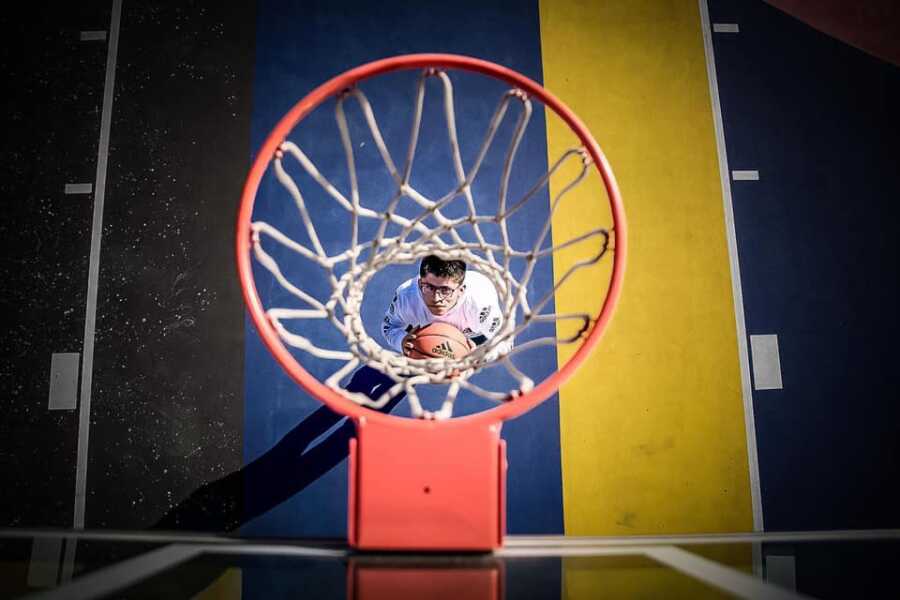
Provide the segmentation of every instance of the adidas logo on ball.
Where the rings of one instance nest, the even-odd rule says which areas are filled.
[[[431,348],[431,354],[445,357],[446,358],[455,358],[454,353],[452,348],[449,342],[445,341]]]

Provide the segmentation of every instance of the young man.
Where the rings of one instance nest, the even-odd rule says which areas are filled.
[[[412,342],[418,329],[433,322],[443,322],[453,325],[465,334],[473,348],[492,338],[499,331],[502,320],[498,298],[494,286],[486,276],[476,271],[467,271],[465,262],[458,260],[445,261],[432,254],[422,260],[418,277],[410,279],[399,286],[384,318],[382,332],[390,348],[407,355],[412,346]],[[504,344],[504,350],[508,349],[508,344]]]
[[[445,261],[435,256],[427,256],[421,262],[419,276],[408,280],[399,286],[383,320],[382,333],[391,348],[406,355],[411,348],[416,331],[423,326],[436,321],[452,324],[464,332],[473,348],[489,340],[499,331],[502,321],[496,290],[486,276],[475,271],[467,271],[465,262],[456,260]],[[394,385],[393,379],[370,367],[364,365],[354,373],[346,387],[348,391],[364,394],[375,400]],[[385,411],[389,411],[406,393],[402,392],[391,399]],[[507,341],[494,351],[505,352],[513,345]]]

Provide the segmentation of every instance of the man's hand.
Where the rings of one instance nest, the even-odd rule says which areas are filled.
[[[408,333],[403,339],[401,343],[401,348],[403,355],[408,357],[411,350],[413,350],[414,346],[413,342],[416,338],[416,334],[419,330],[419,328],[415,328]]]

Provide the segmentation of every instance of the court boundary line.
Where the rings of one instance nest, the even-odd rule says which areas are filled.
[[[75,529],[83,529],[86,504],[86,478],[90,425],[91,394],[98,290],[99,284],[99,264],[102,233],[112,111],[121,17],[122,0],[113,0],[111,13],[99,141],[97,165],[94,186],[94,198],[88,280],[85,315],[84,339],[82,353],[81,385],[79,403],[78,436],[76,466],[76,477],[73,525]]]
[[[741,278],[729,167],[724,134],[724,127],[718,86],[716,66],[708,6],[708,0],[698,0],[712,112],[718,158],[728,252],[729,256],[738,350],[748,458],[753,525],[755,531],[765,531],[762,502],[756,429],[749,361],[749,354]]]
[[[505,547],[550,546],[559,547],[588,546],[602,547],[640,545],[695,545],[741,543],[759,543],[837,541],[894,540],[900,539],[900,529],[872,529],[868,530],[799,531],[696,534],[614,536],[506,536]]]

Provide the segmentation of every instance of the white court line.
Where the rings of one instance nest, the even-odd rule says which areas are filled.
[[[738,351],[745,422],[745,431],[748,455],[750,486],[754,531],[764,531],[764,519],[761,501],[760,481],[755,419],[753,408],[748,348],[740,269],[738,253],[727,155],[724,137],[724,128],[718,87],[707,0],[698,0],[706,59],[714,126],[716,138],[725,218],[727,244],[731,268],[732,289],[735,314]]]
[[[78,353],[51,353],[51,361],[49,383],[48,410],[74,410],[77,405],[78,371],[80,357]]]
[[[64,537],[64,555],[60,578],[60,584],[70,581],[73,577],[75,565],[75,558],[77,546],[77,539],[73,537]]]
[[[80,31],[80,41],[102,41],[106,40],[106,31]]]
[[[714,23],[712,26],[713,32],[718,33],[739,33],[739,24],[735,23]]]
[[[588,546],[599,547],[648,545],[686,545],[759,543],[836,541],[893,540],[900,539],[900,529],[876,529],[868,530],[796,531],[772,532],[665,535],[603,536],[527,536],[513,535],[505,537],[504,548],[537,546],[542,547],[565,547]]]
[[[42,588],[52,587],[57,584],[62,553],[63,540],[59,538],[33,538],[32,547],[27,572],[27,587]]]
[[[64,193],[67,195],[76,195],[91,194],[93,190],[93,185],[90,183],[67,183],[64,187]]]
[[[88,456],[92,380],[100,254],[111,122],[122,0],[113,0],[102,109],[96,174],[86,307],[79,414],[74,515],[74,529],[84,528],[86,496],[86,476]]]
[[[765,558],[765,566],[766,580],[781,586],[787,589],[796,590],[796,558],[792,555],[784,555],[768,554]]]
[[[764,334],[760,335],[750,335],[751,354],[753,361],[753,381],[755,390],[762,390],[783,389],[783,383],[777,334]]]
[[[212,554],[242,554],[268,556],[303,557],[316,558],[343,558],[356,553],[348,548],[340,549],[334,549],[304,546],[299,546],[272,544],[254,544],[250,545],[238,544],[230,544],[228,545],[210,545],[202,547],[204,552]]]
[[[570,547],[543,547],[539,546],[527,547],[504,547],[493,552],[494,556],[502,558],[531,557],[580,557],[603,556],[646,556],[650,547],[636,545],[628,547],[599,547],[595,546],[587,547],[574,546]]]
[[[735,181],[757,181],[760,179],[759,170],[736,170],[732,172],[732,179]]]

